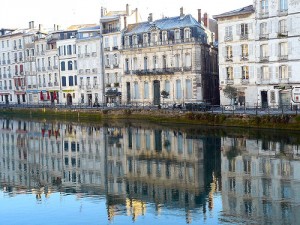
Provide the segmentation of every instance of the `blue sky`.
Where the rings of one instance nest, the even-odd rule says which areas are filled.
[[[0,27],[8,28],[27,27],[29,21],[34,20],[36,25],[38,24],[42,24],[46,27],[51,27],[55,24],[59,24],[63,27],[73,24],[92,23],[97,23],[99,20],[101,6],[105,6],[110,10],[124,10],[126,3],[130,4],[132,9],[139,8],[143,20],[147,19],[149,12],[153,13],[154,19],[160,18],[162,15],[167,16],[174,16],[179,14],[179,8],[183,6],[186,13],[189,13],[196,17],[198,8],[202,9],[202,13],[206,12],[210,15],[218,14],[252,4],[254,0],[219,0],[199,1],[189,0],[185,1],[181,0],[151,0],[147,1],[143,0],[71,0],[54,0],[48,1],[28,0],[24,1],[16,0],[11,0],[7,1],[1,1]]]

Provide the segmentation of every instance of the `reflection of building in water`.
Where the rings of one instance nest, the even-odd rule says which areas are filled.
[[[279,140],[276,142],[261,140],[247,140],[243,138],[222,138],[222,187],[223,209],[226,214],[238,216],[255,220],[261,220],[262,223],[287,224],[297,224],[297,215],[299,215],[300,194],[297,192],[300,188],[300,176],[296,171],[300,169],[300,163],[297,154],[299,146],[290,144],[285,145]]]
[[[213,166],[205,171],[204,164],[204,155],[210,156],[210,152],[216,151],[215,141],[210,142],[201,136],[189,135],[183,132],[164,129],[147,129],[132,127],[102,127],[42,122],[29,122],[9,120],[0,120],[0,179],[2,189],[14,194],[30,191],[34,193],[39,200],[43,194],[47,196],[56,191],[83,194],[89,194],[95,197],[105,195],[107,201],[108,219],[112,220],[116,215],[126,215],[131,216],[133,220],[146,213],[147,209],[147,203],[154,203],[157,215],[166,207],[173,209],[185,209],[186,222],[191,222],[197,211],[201,210],[205,213],[207,195],[210,190],[215,191],[214,180],[205,178],[213,174]],[[211,183],[213,187],[208,190],[204,189]],[[213,203],[209,203],[209,208],[213,207]],[[212,192],[209,199],[212,199]]]

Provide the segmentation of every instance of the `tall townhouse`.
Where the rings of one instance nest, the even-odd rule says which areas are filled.
[[[0,99],[1,103],[5,103],[8,104],[13,102],[14,93],[15,89],[13,73],[13,69],[12,68],[15,64],[16,63],[21,61],[20,65],[16,65],[16,69],[21,68],[23,69],[23,58],[20,59],[20,61],[13,61],[12,58],[13,51],[15,51],[19,50],[18,52],[22,57],[23,51],[23,47],[22,43],[19,49],[18,48],[14,49],[14,46],[11,38],[14,38],[14,40],[18,39],[19,40],[23,43],[22,38],[22,31],[17,31],[5,29],[2,29],[0,35],[0,93],[1,97]]]
[[[258,0],[252,5],[215,16],[219,24],[219,44],[220,52],[219,56],[220,68],[220,76],[221,104],[229,104],[230,100],[224,96],[223,91],[226,85],[231,85],[237,88],[238,95],[234,102],[237,105],[265,107],[284,107],[299,106],[300,100],[299,78],[297,77],[296,72],[299,68],[300,53],[299,50],[299,18],[300,8],[299,3],[293,1],[281,0],[277,1],[263,0]],[[244,56],[246,51],[247,57]]]
[[[256,94],[257,90],[255,72],[255,32],[254,27],[255,15],[253,5],[236,10],[213,17],[218,20],[219,30],[219,56],[220,78],[220,98],[221,104],[229,104],[230,99],[227,99],[224,95],[222,90],[228,85],[234,85],[238,90],[238,96],[234,100],[236,104],[244,105],[246,104],[252,104],[256,101]],[[255,99],[250,102],[249,98],[253,98]]]
[[[78,96],[77,75],[77,64],[76,41],[76,37],[78,28],[77,26],[73,26],[68,29],[64,31],[59,32],[59,40],[57,40],[58,55],[59,65],[59,70],[61,86],[61,94],[60,103],[66,104],[68,105],[77,104],[81,101]]]
[[[138,9],[130,10],[130,7],[127,3],[126,10],[122,11],[113,11],[107,12],[105,8],[101,8],[101,15],[100,24],[102,39],[102,53],[103,57],[102,62],[104,65],[104,87],[105,85],[104,102],[109,106],[113,106],[122,102],[122,98],[121,97],[124,90],[124,86],[122,86],[121,78],[123,75],[123,63],[122,55],[120,52],[122,45],[122,33],[129,23],[135,23],[139,21],[139,16]]]
[[[128,25],[124,33],[122,50],[124,69],[124,75],[122,78],[122,101],[126,103],[160,105],[161,103],[172,104],[184,104],[188,102],[200,102],[205,101],[215,104],[218,97],[214,98],[219,92],[217,66],[217,50],[213,44],[214,40],[213,35],[204,25],[201,20],[201,10],[198,10],[198,21],[193,18],[190,14],[185,15],[181,7],[179,16],[160,19],[153,21],[151,13],[147,22],[137,23]],[[169,95],[162,98],[162,91],[166,91]],[[205,25],[209,19],[206,17]],[[215,63],[210,62],[213,58]]]
[[[57,41],[58,37],[56,25],[54,25],[54,30],[48,34],[42,34],[41,32],[35,42],[36,55],[37,71],[37,78],[38,90],[38,94],[37,98],[39,103],[49,103],[53,104],[56,103],[60,103],[60,82],[59,73],[58,58]]]
[[[80,103],[91,106],[96,105],[103,102],[103,82],[102,63],[102,59],[100,41],[100,26],[94,26],[92,27],[82,28],[78,30],[76,42],[77,49],[78,63],[78,96]]]

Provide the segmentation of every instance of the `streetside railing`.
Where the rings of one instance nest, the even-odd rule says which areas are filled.
[[[30,108],[35,109],[51,108],[60,109],[85,110],[110,110],[127,109],[138,110],[136,109],[145,110],[173,110],[186,112],[190,112],[222,114],[236,114],[259,115],[298,115],[299,111],[300,111],[296,105],[276,105],[261,107],[263,106],[252,105],[243,106],[229,105],[213,105],[205,103],[192,103],[180,104],[176,103],[172,104],[168,104],[164,103],[160,105],[153,105],[153,103],[145,102],[142,103],[138,102],[133,102],[129,104],[122,104],[122,105],[114,103],[96,104],[91,105],[87,104],[54,104],[49,103],[31,104],[6,104],[0,103],[0,109],[11,109],[15,108],[20,109]]]

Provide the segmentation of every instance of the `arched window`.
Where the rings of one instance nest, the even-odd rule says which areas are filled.
[[[186,92],[186,99],[191,99],[192,97],[192,83],[190,79],[186,79],[186,88],[185,86]]]
[[[73,62],[72,61],[68,61],[68,70],[73,70]]]
[[[190,33],[190,28],[186,28],[184,31],[184,38],[186,39],[190,39],[190,35],[191,31]]]
[[[148,70],[148,58],[146,57],[144,57],[144,70]]]
[[[181,84],[181,80],[176,80],[176,99],[180,100],[182,97],[182,91]]]
[[[65,71],[65,61],[62,61],[61,64],[61,71]]]
[[[166,55],[163,55],[162,62],[162,68],[165,69],[167,68],[167,59]]]

